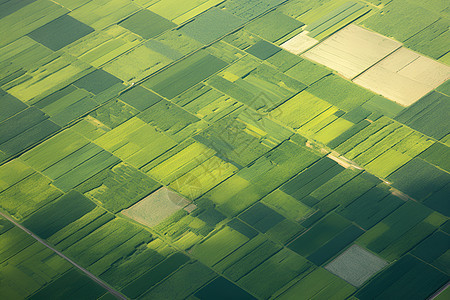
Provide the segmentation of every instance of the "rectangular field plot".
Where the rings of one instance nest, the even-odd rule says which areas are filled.
[[[144,9],[138,12],[127,18],[118,24],[134,33],[139,35],[145,39],[148,39],[156,36],[167,30],[172,28],[176,26],[175,24],[153,12]]]
[[[90,0],[92,1],[87,1],[69,13],[70,16],[92,27],[97,30],[102,29],[115,23],[140,10],[140,8],[131,1],[115,0],[106,1],[100,0]]]
[[[447,116],[450,106],[450,97],[435,91],[433,91],[420,99],[396,116],[395,119],[414,129],[439,140],[443,139],[446,135],[450,133],[450,120]]]
[[[68,45],[90,33],[94,31],[94,29],[75,19],[67,15],[64,15],[42,26],[27,35],[47,47],[55,51],[56,51]]]
[[[162,187],[126,210],[122,211],[123,214],[138,222],[150,227],[156,226],[162,221],[176,212],[189,204],[190,202],[176,193],[164,187]]]
[[[365,300],[377,298],[382,299],[407,299],[416,300],[428,298],[430,296],[448,281],[448,275],[443,273],[429,265],[408,254],[397,261],[368,284],[361,289],[356,295],[358,299]]]
[[[415,102],[440,85],[450,78],[450,67],[402,47],[376,64],[353,80],[356,83],[404,106],[408,106]]]
[[[255,33],[271,42],[274,42],[295,30],[298,29],[304,25],[302,22],[300,22],[277,11],[273,11],[261,17],[256,19],[247,25],[246,24],[245,29],[251,32]]]
[[[308,35],[315,38],[319,40],[329,35],[350,23],[361,16],[371,10],[364,5],[360,3],[352,1],[348,1],[337,7],[324,16],[323,13],[329,10],[334,6],[329,4],[327,6],[322,8],[324,12],[320,12],[320,7],[317,12],[317,16],[312,13],[310,18],[315,20],[318,16],[323,15],[319,19],[312,21],[314,22],[308,23],[306,30],[309,32]],[[341,1],[335,1],[336,4],[333,3],[336,7]],[[301,16],[300,19],[304,19]]]
[[[173,61],[173,60],[149,48],[146,44],[142,44],[103,66],[103,69],[109,73],[125,81],[132,82],[136,82],[156,72]]]
[[[69,224],[85,215],[95,208],[96,205],[78,192],[75,191],[71,191],[54,202],[44,207],[23,222],[24,225],[42,238],[46,239]]]
[[[284,2],[283,0],[261,0],[257,2],[250,0],[229,0],[221,5],[225,10],[238,17],[248,21],[258,16],[272,8]]]
[[[106,169],[97,174],[89,179],[76,189],[80,191],[86,196],[97,201],[100,201],[104,207],[113,212],[117,212],[134,204],[160,187],[160,184],[131,166],[121,163],[109,169]]]
[[[181,27],[179,30],[191,37],[205,44],[208,44],[218,39],[242,25],[245,22],[239,18],[234,16],[223,10],[217,8],[213,8],[196,18],[192,21]]]
[[[226,66],[225,62],[209,54],[205,53],[205,51],[201,51],[190,56],[148,79],[143,84],[143,86],[153,90],[159,94],[170,99],[210,76]]]
[[[214,6],[218,4],[224,0],[201,0],[185,1],[181,3],[176,0],[163,0],[161,1],[150,1],[148,9],[168,19],[177,24],[180,24],[192,18]]]
[[[352,24],[333,35],[317,46],[305,53],[303,56],[335,70],[346,78],[353,78],[401,46],[401,43],[395,41]]]
[[[136,117],[133,117],[97,139],[94,141],[99,145],[133,166],[139,168],[143,166],[177,144],[174,141],[163,133],[159,132],[152,126],[148,124]]]
[[[325,269],[333,273],[355,286],[359,287],[371,277],[386,266],[387,266],[387,262],[371,253],[358,245],[353,245],[326,266]]]
[[[280,45],[280,47],[296,55],[300,54],[301,53],[310,48],[319,42],[319,41],[307,35],[308,31],[303,31],[297,35]]]
[[[0,89],[0,105],[2,108],[0,112],[0,122],[2,122],[12,116],[26,108],[28,106],[21,101],[9,94]]]
[[[141,42],[142,38],[117,25],[112,26],[100,31],[98,30],[80,39],[65,47],[64,51],[97,68],[101,66],[125,52],[129,50]]]
[[[218,277],[218,278],[209,283],[194,294],[199,299],[217,299],[221,298],[226,299],[237,299],[246,300],[257,299],[252,296],[239,287],[234,284],[226,279],[222,277]]]
[[[341,279],[322,268],[318,268],[290,287],[276,299],[289,300],[331,299],[345,299],[355,291],[355,288]]]

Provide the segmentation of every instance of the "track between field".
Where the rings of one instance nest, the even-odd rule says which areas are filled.
[[[5,218],[11,222],[16,226],[28,234],[40,243],[51,250],[77,268],[89,277],[98,284],[104,288],[110,293],[119,299],[127,300],[127,298],[122,294],[114,289],[106,283],[72,260],[48,244],[43,240],[23,226],[18,223],[13,219],[9,216],[1,212],[0,211],[0,216]]]

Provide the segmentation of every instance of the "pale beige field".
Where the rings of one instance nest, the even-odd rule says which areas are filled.
[[[401,47],[401,43],[393,40],[381,35],[352,24],[337,32],[321,43],[305,53],[301,56],[324,65],[335,70],[344,77],[351,79],[370,67],[389,54]]]
[[[191,202],[165,187],[162,187],[150,195],[140,201],[131,207],[122,211],[123,214],[138,222],[147,226],[152,227],[157,225],[166,218],[170,216],[174,213],[190,204]]]
[[[421,55],[406,48],[402,47],[357,77],[353,81],[356,83],[404,106],[408,106],[415,102],[432,90],[450,78],[450,67],[434,60]]]
[[[319,41],[307,35],[308,31],[304,31],[297,35],[280,45],[280,47],[296,55],[300,54],[301,53],[310,48],[319,42]]]

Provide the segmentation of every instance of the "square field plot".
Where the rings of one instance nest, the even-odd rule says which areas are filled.
[[[119,23],[119,25],[137,34],[146,39],[148,39],[156,36],[167,30],[172,28],[177,25],[155,13],[148,10],[141,10]]]
[[[36,41],[53,50],[56,51],[94,31],[94,29],[87,25],[67,15],[64,15],[40,27],[28,34],[32,38]]]
[[[346,78],[353,78],[401,46],[399,42],[392,40],[381,35],[352,24],[339,31],[317,46],[305,53],[304,57],[324,65],[335,70]]]
[[[380,270],[384,268],[388,263],[382,259],[371,253],[358,245],[353,245],[339,256],[327,265],[325,268],[329,271],[345,280],[351,284],[357,287],[361,286],[365,282]]]
[[[432,90],[450,78],[450,67],[405,48],[400,48],[354,79],[354,82],[404,106],[408,106],[415,102]]]
[[[162,187],[131,207],[121,212],[127,216],[138,222],[150,227],[158,225],[163,220],[179,210],[190,204],[190,202],[176,193],[164,187]]]

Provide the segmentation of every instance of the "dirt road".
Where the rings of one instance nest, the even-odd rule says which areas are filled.
[[[40,243],[51,250],[64,259],[80,270],[98,284],[104,288],[110,293],[119,299],[127,300],[127,298],[122,294],[111,287],[106,283],[94,275],[84,268],[79,265],[69,258],[48,244],[43,240],[21,225],[9,216],[1,212],[0,211],[0,215],[5,218],[11,222],[16,226],[31,236]]]

